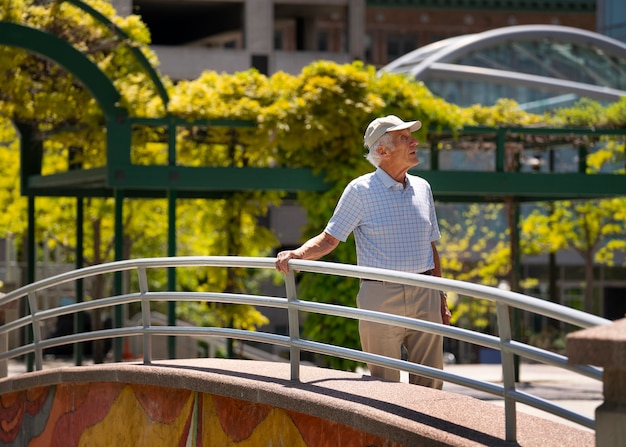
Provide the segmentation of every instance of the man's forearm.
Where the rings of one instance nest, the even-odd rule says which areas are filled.
[[[306,241],[302,246],[294,251],[298,258],[306,260],[316,260],[326,255],[334,250],[338,244],[338,240],[326,233],[322,233]]]
[[[290,259],[316,260],[331,252],[339,243],[339,240],[327,233],[323,232],[307,241],[302,246],[295,250],[288,250],[278,253],[276,261],[276,269],[286,274],[289,270],[288,263]]]

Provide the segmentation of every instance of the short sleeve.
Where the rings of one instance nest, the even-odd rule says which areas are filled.
[[[344,190],[340,198],[332,216],[327,225],[325,231],[342,242],[345,242],[354,229],[359,225],[363,217],[363,207],[358,192],[358,190],[352,181]]]

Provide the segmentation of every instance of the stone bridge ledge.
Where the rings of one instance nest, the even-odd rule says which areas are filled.
[[[517,443],[504,441],[505,425],[504,411],[501,407],[467,396],[401,383],[387,382],[358,374],[308,366],[301,366],[299,382],[290,381],[290,364],[244,360],[210,359],[155,360],[150,366],[142,363],[117,363],[52,369],[28,373],[0,380],[0,394],[3,402],[14,402],[18,394],[61,385],[98,384],[101,393],[108,386],[119,390],[126,384],[146,390],[157,386],[158,404],[167,406],[169,396],[175,396],[175,390],[185,390],[238,402],[233,408],[249,405],[282,410],[294,420],[308,421],[299,425],[302,445],[358,445],[347,441],[348,434],[357,434],[370,445],[391,446],[438,446],[466,446],[581,447],[595,445],[595,433],[520,412],[517,416]],[[28,437],[28,429],[38,425],[23,420],[20,434]],[[206,430],[209,423],[199,423]],[[132,430],[123,425],[119,430]],[[310,433],[304,433],[306,424]]]

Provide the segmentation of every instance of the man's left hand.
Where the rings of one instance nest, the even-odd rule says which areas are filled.
[[[447,302],[447,297],[444,293],[440,293],[441,301],[441,307],[442,323],[446,325],[450,325],[451,317],[451,313],[448,307]]]

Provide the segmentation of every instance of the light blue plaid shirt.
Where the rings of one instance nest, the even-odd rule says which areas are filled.
[[[357,252],[357,263],[362,266],[391,269],[411,273],[420,273],[435,268],[431,242],[439,239],[440,235],[431,188],[427,181],[417,176],[407,175],[407,188],[395,181],[383,170],[379,168],[375,172],[364,175],[351,181],[345,189],[330,220],[324,230],[334,237],[345,242],[351,232],[354,232]]]

